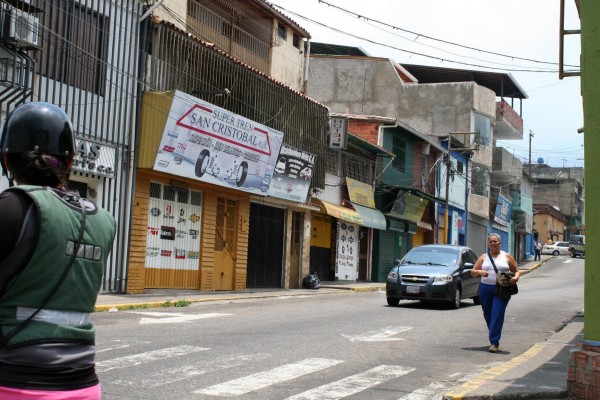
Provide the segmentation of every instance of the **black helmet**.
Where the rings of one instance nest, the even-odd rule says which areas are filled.
[[[4,125],[1,142],[2,157],[5,153],[22,153],[26,151],[37,151],[44,154],[64,157],[68,160],[73,158],[75,151],[75,143],[72,122],[63,109],[52,104],[43,102],[29,102],[18,107],[8,115]]]

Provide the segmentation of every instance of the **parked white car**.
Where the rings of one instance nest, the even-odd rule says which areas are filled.
[[[556,242],[552,244],[545,244],[542,249],[541,254],[550,254],[555,256],[562,255],[568,255],[569,253],[569,243],[567,242]]]

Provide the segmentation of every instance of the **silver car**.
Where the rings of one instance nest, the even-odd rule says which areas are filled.
[[[387,303],[391,306],[398,306],[400,300],[416,300],[447,303],[451,308],[458,309],[463,299],[472,298],[475,304],[479,304],[478,290],[480,278],[471,277],[471,271],[478,257],[469,247],[452,245],[423,245],[412,249],[400,260],[396,260],[392,269],[388,274],[386,286]]]

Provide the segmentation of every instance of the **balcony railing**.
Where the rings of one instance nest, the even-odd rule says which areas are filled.
[[[219,48],[234,57],[264,73],[269,74],[270,54],[270,45],[246,32],[208,9],[197,3],[192,3],[192,7],[190,7],[188,18],[188,24],[190,32],[204,40],[212,43]]]

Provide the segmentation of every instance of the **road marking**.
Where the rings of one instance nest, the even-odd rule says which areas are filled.
[[[567,259],[562,262],[564,263],[571,263],[574,261],[570,259]]]
[[[237,355],[221,357],[207,361],[201,361],[191,364],[183,365],[179,367],[163,369],[154,374],[141,377],[136,376],[133,381],[124,379],[111,380],[111,384],[134,387],[153,388],[176,382],[197,376],[239,366],[248,362],[255,362],[272,356],[269,354],[251,354],[249,355]]]
[[[339,381],[324,385],[288,398],[285,400],[334,400],[343,398],[360,392],[369,388],[385,382],[389,380],[409,373],[415,370],[415,368],[404,367],[400,366],[381,365],[361,373],[341,379]]]
[[[230,316],[233,314],[218,313],[192,314],[176,313],[154,312],[149,311],[145,312],[133,312],[133,313],[159,318],[151,318],[141,317],[139,324],[160,324],[183,323],[203,319],[228,316]]]
[[[130,367],[139,365],[143,363],[175,357],[201,351],[209,350],[209,348],[205,348],[183,345],[184,346],[179,346],[150,351],[103,361],[96,362],[96,372],[105,372],[110,370]]]
[[[389,326],[376,331],[372,331],[362,334],[349,335],[347,334],[342,334],[342,336],[348,339],[353,342],[372,342],[391,341],[395,341],[406,340],[402,338],[393,338],[392,336],[396,335],[403,332],[413,329],[413,327],[400,326],[392,327],[394,326]]]
[[[436,398],[441,398],[444,391],[446,391],[450,385],[447,383],[436,382],[431,384],[424,388],[421,388],[400,398],[399,400],[428,400]]]
[[[211,386],[207,388],[194,391],[194,393],[218,396],[238,396],[270,386],[279,383],[283,382],[336,365],[344,361],[339,360],[315,358],[309,358],[296,363],[284,365],[273,369],[215,385]]]
[[[487,382],[496,378],[502,374],[520,365],[537,355],[545,348],[546,344],[538,343],[521,355],[516,357],[505,363],[496,367],[490,369],[482,373],[458,387],[443,396],[443,400],[460,400],[469,393],[477,389]]]

